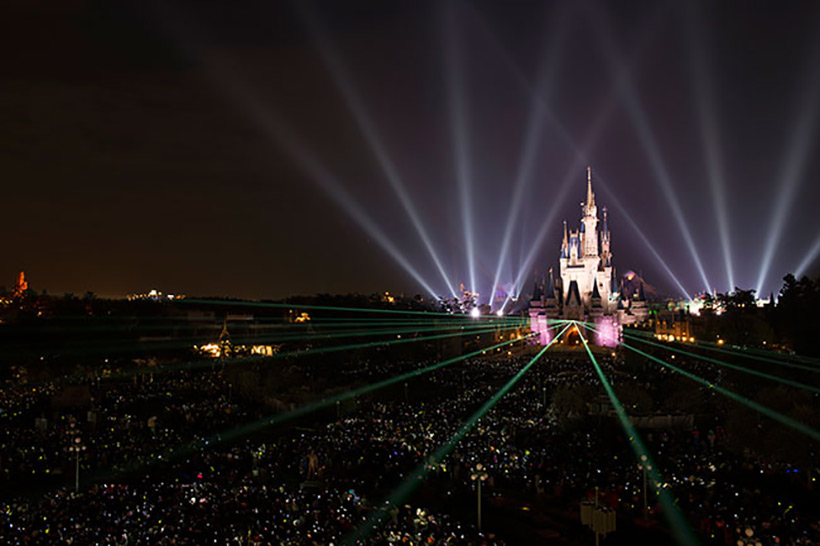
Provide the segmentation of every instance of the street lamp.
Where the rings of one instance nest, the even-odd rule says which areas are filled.
[[[482,464],[478,463],[475,467],[470,479],[477,482],[477,523],[478,531],[481,532],[481,483],[489,477]]]
[[[79,491],[79,463],[80,453],[86,450],[87,448],[85,444],[83,444],[82,439],[79,435],[79,430],[76,429],[76,424],[73,420],[69,425],[69,429],[67,432],[70,444],[67,450],[75,454],[75,493]]]
[[[647,463],[647,456],[642,454],[640,458],[641,462],[637,464],[639,469],[643,470],[643,489],[644,511],[644,519],[648,519],[648,512],[647,489],[647,472],[652,471],[652,466]]]

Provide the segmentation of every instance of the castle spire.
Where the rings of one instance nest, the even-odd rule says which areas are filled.
[[[581,251],[583,256],[599,256],[598,236],[599,236],[597,228],[599,222],[598,218],[597,209],[591,183],[591,167],[587,166],[587,191],[586,202],[582,204],[582,210],[583,212],[581,228],[582,236],[581,241],[582,249]]]
[[[561,251],[561,258],[568,258],[569,256],[568,240],[567,225],[566,220],[564,220],[563,225],[563,237]]]
[[[591,183],[591,166],[587,166],[587,182],[588,182],[586,203],[586,207],[589,208],[595,205],[594,192],[593,194]]]
[[[554,298],[555,294],[555,287],[553,269],[551,266],[549,269],[549,287],[548,292],[552,295],[550,296]]]

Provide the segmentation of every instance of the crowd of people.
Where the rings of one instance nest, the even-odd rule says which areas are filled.
[[[472,519],[440,502],[431,510],[412,501],[384,504],[388,494],[422,465],[428,469],[427,488],[442,497],[473,490],[475,469],[481,464],[487,476],[485,495],[538,502],[570,514],[598,488],[600,499],[627,520],[662,520],[662,510],[652,489],[644,506],[644,477],[625,434],[605,411],[560,415],[554,394],[562,389],[592,389],[587,407],[602,407],[606,397],[594,368],[580,353],[564,357],[544,356],[443,458],[433,459],[434,452],[451,439],[470,416],[529,361],[529,357],[500,356],[470,360],[430,372],[404,392],[392,397],[361,396],[333,417],[318,417],[307,426],[287,427],[233,439],[228,431],[260,417],[265,408],[232,392],[219,370],[159,371],[134,381],[89,384],[94,413],[65,410],[42,415],[57,386],[42,385],[33,391],[17,385],[2,397],[2,478],[7,485],[0,507],[0,542],[7,544],[80,544],[329,544],[347,540],[375,517],[381,523],[356,540],[362,544],[503,544],[503,537],[479,532]],[[643,431],[644,441],[656,462],[661,482],[648,487],[669,490],[703,543],[734,544],[750,531],[761,544],[820,544],[820,521],[811,504],[817,500],[802,476],[812,468],[797,468],[788,461],[767,461],[728,451],[720,416],[713,416],[707,426]],[[419,369],[430,363],[405,361],[352,367],[343,375],[350,384]],[[87,449],[81,456],[79,493],[68,483],[73,459],[65,450],[77,429]],[[636,382],[637,375],[625,372],[614,358],[602,355],[597,361],[614,387]],[[20,486],[44,474],[56,474],[59,487],[42,496],[23,495]],[[656,390],[662,370],[640,375],[651,396],[664,396]],[[694,369],[719,381],[720,371],[700,362]],[[33,426],[36,418],[47,420],[39,429]],[[793,487],[778,487],[787,479]]]

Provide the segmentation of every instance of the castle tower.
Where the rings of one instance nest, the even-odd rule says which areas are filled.
[[[566,220],[563,223],[563,235],[560,258],[563,260],[569,258],[569,245]]]
[[[583,217],[581,226],[583,234],[583,257],[598,257],[598,235],[597,231],[598,219],[594,193],[592,189],[591,174],[591,167],[587,166],[587,194],[585,203],[582,204]]]
[[[608,238],[605,238],[607,253],[606,257],[599,252],[598,213],[594,192],[592,188],[591,167],[587,167],[586,201],[581,204],[582,214],[579,230],[570,231],[568,235],[565,223],[560,263],[560,272],[562,285],[565,291],[574,281],[577,285],[579,296],[584,307],[589,308],[593,291],[596,287],[601,297],[603,307],[607,310],[609,306],[609,284],[611,269],[607,264],[608,258]]]
[[[556,296],[556,291],[553,272],[552,268],[549,269],[549,284],[545,296],[545,313],[548,319],[553,320],[558,318],[560,311],[558,298]]]
[[[611,266],[611,255],[610,251],[611,235],[608,229],[607,216],[607,210],[605,206],[603,209],[603,218],[601,234],[601,257],[605,266]]]

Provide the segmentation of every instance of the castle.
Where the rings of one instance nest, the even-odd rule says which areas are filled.
[[[598,210],[592,188],[591,168],[587,166],[587,188],[586,201],[581,204],[582,214],[579,229],[568,232],[565,220],[559,262],[560,278],[556,279],[550,267],[548,279],[537,279],[529,309],[531,331],[538,334],[540,345],[547,345],[552,339],[555,331],[548,328],[548,324],[557,319],[574,320],[593,323],[596,329],[588,329],[595,344],[610,347],[619,344],[622,325],[641,322],[648,317],[648,309],[642,283],[635,295],[627,296],[616,282],[615,268],[612,264],[611,235],[607,223],[607,210],[603,209],[603,221],[599,231]]]

